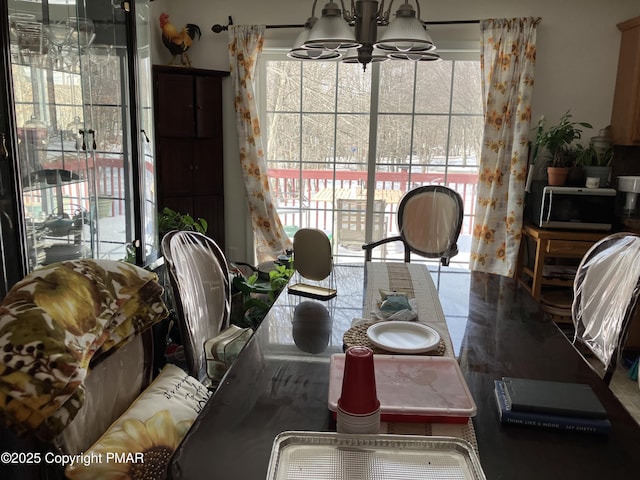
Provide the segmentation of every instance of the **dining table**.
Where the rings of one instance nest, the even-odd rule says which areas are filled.
[[[283,291],[206,404],[171,459],[167,476],[174,479],[211,479],[265,480],[274,441],[281,432],[336,432],[336,423],[328,405],[331,355],[342,353],[354,340],[354,333],[378,314],[381,292],[407,292],[418,315],[418,320],[436,329],[442,340],[432,354],[455,357],[477,408],[475,414],[464,423],[413,422],[381,422],[380,434],[456,437],[466,441],[478,457],[486,479],[574,479],[631,478],[640,471],[640,426],[575,348],[572,343],[524,288],[510,277],[446,267],[428,267],[423,263],[371,262],[356,265],[336,264],[327,282],[338,294],[330,300],[309,299]],[[494,381],[504,376],[589,384],[603,405],[611,423],[611,432],[607,436],[500,423],[494,393]],[[313,318],[299,314],[310,306],[324,313]],[[295,273],[290,282],[302,280]]]

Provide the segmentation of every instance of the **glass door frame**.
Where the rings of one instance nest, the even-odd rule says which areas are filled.
[[[10,287],[24,276],[28,270],[26,244],[25,240],[26,234],[20,212],[23,212],[21,182],[18,174],[16,130],[14,111],[9,107],[13,105],[13,87],[8,75],[11,70],[9,35],[8,2],[0,2],[0,57],[0,75],[2,79],[0,93],[0,213],[2,217],[0,231],[0,296],[4,297]]]
[[[128,199],[125,205],[126,217],[125,221],[127,249],[133,246],[126,260],[141,266],[154,262],[160,255],[156,221],[152,217],[157,204],[155,196],[155,161],[154,148],[142,146],[146,138],[153,138],[153,124],[145,127],[141,111],[140,73],[151,78],[151,71],[140,71],[138,46],[136,4],[143,10],[148,0],[136,2],[122,2],[121,7],[124,15],[119,22],[126,34],[120,73],[120,82],[122,86],[121,100],[124,171],[124,186]],[[11,151],[15,152],[12,158],[12,195],[14,204],[12,215],[13,224],[19,226],[19,230],[15,235],[15,243],[20,246],[20,276],[10,283],[14,283],[30,271],[27,226],[24,219],[25,203],[23,196],[20,165],[17,147],[17,131],[16,106],[11,75],[12,69],[9,30],[9,2],[0,2],[0,23],[7,26],[0,31],[2,43],[2,69],[0,73],[5,79],[6,91],[1,92],[0,107],[10,121],[6,128],[8,135],[7,142],[12,142]],[[76,6],[78,14],[86,12],[88,0],[80,0]],[[47,0],[43,0],[43,20],[49,17]],[[93,256],[100,253],[92,248]],[[120,8],[112,2],[113,8]],[[97,240],[92,234],[91,241]]]
[[[136,25],[136,1],[122,2],[123,9],[128,5],[128,10],[125,10],[127,39],[127,46],[128,68],[127,67],[129,94],[129,118],[130,122],[129,133],[131,140],[130,146],[131,170],[132,178],[138,180],[132,182],[134,203],[136,207],[133,212],[134,220],[134,232],[135,264],[140,265],[146,265],[156,261],[159,255],[158,250],[147,258],[146,251],[146,242],[144,224],[144,210],[146,206],[145,189],[145,162],[143,150],[141,143],[148,133],[143,132],[140,110],[139,72],[138,51],[138,41]]]

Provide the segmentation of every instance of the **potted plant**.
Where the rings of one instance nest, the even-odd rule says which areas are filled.
[[[243,299],[241,312],[236,315],[232,311],[232,323],[242,327],[249,327],[255,330],[260,324],[278,295],[286,285],[294,270],[285,265],[275,265],[273,269],[269,272],[269,280],[261,280],[257,271],[248,277],[245,277],[241,272],[237,272],[232,281],[233,289],[242,294]]]
[[[600,178],[600,187],[605,187],[609,180],[614,152],[612,145],[605,149],[597,149],[590,143],[588,147],[578,146],[576,159],[576,163],[582,167],[586,177]]]
[[[563,185],[569,172],[570,167],[574,164],[575,158],[574,150],[572,145],[574,141],[581,138],[582,132],[582,128],[592,128],[591,124],[584,122],[573,122],[571,112],[567,111],[560,119],[557,124],[545,129],[544,124],[544,116],[539,120],[536,131],[536,138],[534,146],[533,161],[535,161],[542,149],[547,150],[549,157],[547,170],[549,185]]]
[[[160,212],[158,219],[158,227],[160,239],[162,239],[165,234],[173,230],[181,230],[194,231],[205,234],[209,225],[206,220],[201,218],[194,219],[191,215],[178,212],[166,207]]]

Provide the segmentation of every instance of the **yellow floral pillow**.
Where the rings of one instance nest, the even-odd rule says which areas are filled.
[[[168,463],[173,453],[208,400],[210,393],[205,386],[179,368],[173,365],[167,365],[153,382],[136,400],[122,416],[116,420],[100,439],[73,464],[67,465],[65,473],[69,479],[99,479],[103,478],[160,479],[165,477]]]

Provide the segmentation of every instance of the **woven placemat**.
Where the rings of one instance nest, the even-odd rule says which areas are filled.
[[[381,348],[373,344],[369,339],[367,335],[367,329],[375,323],[364,323],[352,327],[343,334],[343,348],[346,349],[353,346],[365,346],[371,349],[374,353],[383,354],[399,354],[396,352],[392,352]],[[440,356],[444,355],[446,349],[444,341],[441,338],[437,347],[427,352],[419,353],[419,355]]]

